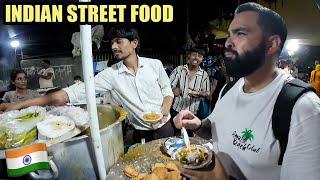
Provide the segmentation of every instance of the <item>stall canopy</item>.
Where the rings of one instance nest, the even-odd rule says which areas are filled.
[[[276,3],[269,4],[266,0],[258,0],[258,3],[264,4],[268,7],[270,5],[270,8],[274,10],[280,14],[285,20],[287,24],[288,30],[288,35],[287,39],[297,39],[301,44],[319,46],[320,44],[320,11],[318,8],[320,0],[309,0],[305,1],[297,0],[283,0],[283,6],[281,1],[277,1],[280,3],[274,4]]]

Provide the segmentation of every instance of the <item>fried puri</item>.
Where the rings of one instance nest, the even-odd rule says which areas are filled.
[[[157,167],[151,172],[153,173],[160,179],[166,179],[168,174],[168,171],[166,167]]]
[[[123,170],[125,174],[129,177],[134,178],[132,177],[137,177],[139,174],[137,171],[129,166],[125,166]]]

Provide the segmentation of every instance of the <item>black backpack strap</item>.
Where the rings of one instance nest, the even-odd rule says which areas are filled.
[[[226,84],[225,88],[223,88],[220,99],[234,86],[237,81],[235,80],[233,81],[232,81]]]
[[[286,150],[287,145],[291,119],[292,110],[296,102],[303,93],[310,91],[315,91],[310,84],[308,84],[298,79],[293,79],[286,83],[283,87],[279,94],[275,103],[272,118],[272,127],[274,135],[277,140],[279,140],[280,146],[280,156],[278,161],[278,165],[281,165],[283,160],[284,154]]]

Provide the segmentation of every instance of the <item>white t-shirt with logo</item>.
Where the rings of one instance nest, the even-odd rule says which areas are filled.
[[[293,78],[282,70],[279,70],[278,76],[268,85],[259,91],[252,93],[243,93],[244,78],[242,78],[218,101],[213,112],[208,118],[212,123],[212,128],[213,140],[216,141],[215,148],[218,154],[223,154],[231,157],[234,162],[228,161],[226,157],[222,160],[226,170],[230,175],[240,178],[239,171],[234,170],[238,167],[247,179],[266,179],[270,180],[283,179],[288,179],[292,180],[297,179],[320,179],[320,100],[315,93],[309,92],[301,96],[295,105],[292,112],[290,129],[287,148],[284,157],[282,166],[278,166],[278,160],[280,153],[279,141],[275,139],[272,128],[272,117],[274,105],[278,95],[285,82]]]
[[[42,69],[37,73],[40,75],[46,76],[50,73],[52,73],[53,74],[50,79],[45,79],[41,77],[39,78],[39,82],[40,88],[48,88],[53,87],[53,84],[54,72],[53,68],[50,67],[46,69]]]

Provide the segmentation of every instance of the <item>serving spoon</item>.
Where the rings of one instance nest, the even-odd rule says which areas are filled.
[[[190,146],[190,143],[188,134],[185,128],[183,126],[181,129],[181,134],[182,134],[187,148],[191,147]]]

